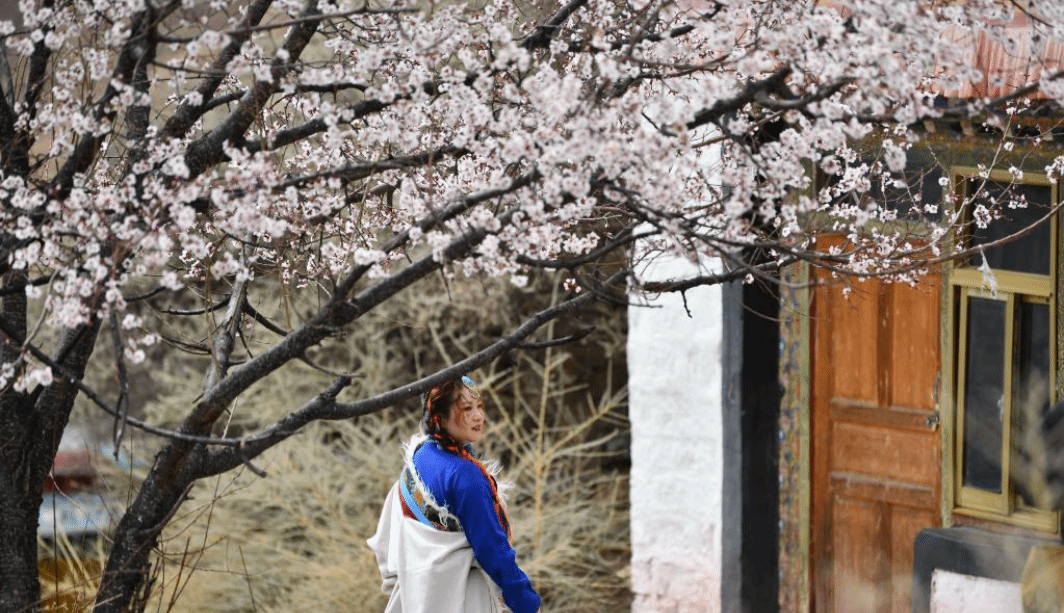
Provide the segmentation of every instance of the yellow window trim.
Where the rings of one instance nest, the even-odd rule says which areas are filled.
[[[1002,386],[1004,390],[1012,390],[1012,367],[1015,303],[1015,294],[1009,293],[993,297],[962,287],[960,294],[961,315],[958,336],[957,414],[956,443],[957,454],[963,454],[966,410],[965,401],[966,386],[968,310],[969,298],[974,297],[990,299],[1005,303],[1005,337]],[[963,485],[963,457],[955,462],[955,482],[958,487],[957,497],[958,503],[965,507],[1007,515],[1010,511],[1010,494],[1009,479],[1011,464],[1012,394],[1007,393],[1002,396],[1002,437],[999,461],[1001,468],[1001,491],[996,493]]]
[[[955,264],[948,273],[947,312],[957,314],[956,328],[951,331],[947,343],[954,346],[948,351],[955,377],[946,394],[952,397],[954,406],[951,459],[953,488],[952,513],[1015,526],[1055,535],[1060,535],[1061,515],[1059,511],[1049,511],[1027,507],[1017,500],[1011,477],[1012,445],[1012,393],[1003,398],[1002,469],[1002,492],[995,493],[963,485],[964,411],[968,302],[969,297],[992,298],[1007,301],[1004,389],[1012,390],[1013,321],[1016,316],[1016,302],[1048,304],[1050,313],[1050,341],[1049,388],[1052,395],[1056,394],[1058,352],[1062,349],[1057,340],[1056,296],[1054,290],[1057,283],[1058,221],[1055,216],[1050,222],[1051,257],[1049,275],[1041,275],[1003,270],[993,270],[995,287],[991,288],[981,271],[974,266]],[[978,168],[957,166],[951,174],[954,193],[962,198],[967,196],[967,180],[980,179],[997,182],[1012,182],[1015,178],[1006,170],[994,170],[983,176]],[[1051,187],[1051,202],[1060,202],[1059,189],[1044,173],[1026,173],[1018,183]]]
[[[1053,295],[1052,282],[1048,275],[1037,275],[1029,273],[995,270],[994,277],[997,293],[1007,293],[1022,294],[1048,299]],[[958,268],[952,269],[950,281],[954,287],[962,287],[977,290],[982,290],[978,295],[992,297],[991,291],[987,284],[981,271],[973,268]]]

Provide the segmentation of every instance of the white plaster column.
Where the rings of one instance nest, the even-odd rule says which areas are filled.
[[[649,307],[629,306],[628,358],[631,432],[631,516],[633,613],[717,613],[721,612],[722,442],[722,292],[718,286],[697,288],[686,292],[686,310],[681,294],[668,294],[656,299]],[[684,260],[657,261],[640,273],[643,279],[681,278],[698,272]]]

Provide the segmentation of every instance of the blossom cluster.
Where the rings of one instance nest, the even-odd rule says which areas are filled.
[[[536,265],[568,268],[579,281],[581,264],[633,226],[645,228],[646,246],[697,261],[758,246],[781,263],[807,257],[857,275],[897,269],[896,279],[913,279],[921,259],[941,256],[951,227],[965,220],[910,192],[910,212],[931,224],[917,237],[911,223],[896,229],[897,209],[880,205],[874,194],[907,190],[907,154],[921,138],[920,123],[943,116],[942,98],[983,77],[972,61],[973,39],[1006,41],[1017,9],[992,0],[945,3],[893,0],[731,2],[578,0],[559,5],[556,22],[538,26],[526,4],[493,0],[481,4],[358,0],[183,0],[179,2],[73,0],[51,9],[21,0],[22,23],[0,23],[0,37],[17,62],[50,70],[40,82],[5,83],[4,162],[0,178],[2,266],[26,281],[27,298],[42,301],[50,327],[70,327],[130,310],[133,295],[254,281],[290,289],[332,287],[354,269],[367,268],[367,279],[387,278],[418,257],[432,257],[449,273],[490,274],[523,283]],[[1027,24],[1046,40],[1064,38],[1064,11],[1051,7]],[[155,336],[146,326],[128,325],[128,356],[135,361]],[[822,231],[846,236],[851,249],[819,252],[816,239]],[[1048,65],[1040,72],[1046,97],[1064,94],[1058,72]],[[878,142],[874,155],[859,143]],[[977,209],[976,224],[993,212]]]

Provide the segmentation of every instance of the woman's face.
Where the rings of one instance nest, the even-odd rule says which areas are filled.
[[[479,398],[474,398],[469,389],[462,386],[451,408],[450,413],[443,423],[443,427],[454,440],[460,444],[475,443],[479,442],[483,435],[486,422],[484,400]]]

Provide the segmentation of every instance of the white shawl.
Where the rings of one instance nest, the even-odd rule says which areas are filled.
[[[476,563],[472,549],[463,532],[440,531],[403,515],[398,481],[390,490],[383,507],[376,534],[366,541],[375,554],[383,580],[382,590],[391,595],[384,613],[500,613],[507,610],[503,608],[499,589]]]

